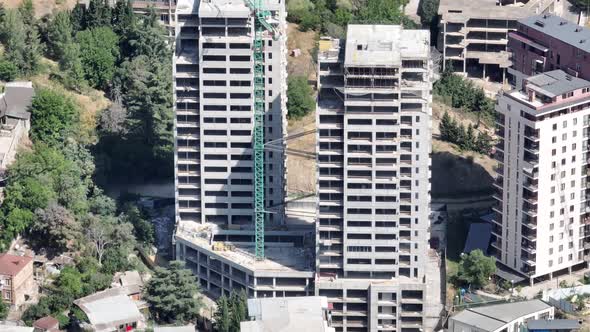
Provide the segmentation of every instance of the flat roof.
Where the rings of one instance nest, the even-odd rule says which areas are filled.
[[[284,331],[331,332],[335,329],[328,327],[324,316],[324,312],[328,307],[327,298],[322,296],[308,296],[304,297],[262,298],[248,299],[247,304],[249,317],[254,320],[240,323],[240,332],[277,332]]]
[[[549,36],[562,41],[576,48],[590,53],[590,28],[582,27],[561,17],[549,14],[530,16],[519,20],[519,23],[529,28],[543,33]]]
[[[481,223],[472,223],[470,226],[466,241],[464,246],[463,253],[469,253],[477,249],[481,250],[484,255],[488,254],[487,253],[491,237],[492,224],[488,222]]]
[[[521,317],[551,308],[551,306],[540,300],[531,300],[529,301],[515,302],[475,308],[469,308],[452,317],[453,320],[463,323],[467,325],[474,326],[485,331],[493,331]]]
[[[361,25],[349,24],[347,30],[345,56],[345,66],[400,66],[402,58],[411,58],[428,57],[430,49],[430,38],[428,30],[407,30],[398,25]]]
[[[552,320],[532,320],[527,322],[527,328],[530,330],[554,330],[561,329],[565,330],[578,329],[582,327],[581,321],[572,319],[556,319]]]
[[[584,88],[590,87],[590,82],[570,75],[561,70],[554,70],[529,77],[526,81],[528,82],[527,86],[548,96],[551,97],[559,96],[563,94]]]
[[[5,324],[0,324],[0,332],[32,332],[34,331],[34,327],[18,326],[9,325]]]
[[[441,15],[443,20],[452,21],[466,21],[470,19],[478,19],[517,20],[531,15],[531,2],[537,2],[537,0],[531,0],[527,4],[520,2],[510,5],[498,6],[495,0],[440,0],[438,14]]]
[[[140,312],[135,302],[126,295],[126,290],[122,287],[117,288],[111,288],[76,300],[73,302],[81,308],[84,312],[93,326],[100,330],[113,326],[118,326],[123,324],[142,320],[143,316]]]
[[[228,250],[214,250],[213,245],[211,245],[209,239],[212,234],[216,234],[215,226],[211,224],[201,224],[188,221],[180,221],[176,229],[176,237],[197,246],[213,252],[228,260],[253,271],[312,271],[314,262],[312,248],[305,248],[295,247],[286,242],[284,246],[272,246],[270,245],[265,247],[265,257],[268,259],[258,260],[255,257],[255,250],[254,243],[233,243],[229,242],[225,243],[217,241],[216,242],[224,245],[227,244]],[[265,233],[268,235],[273,232],[270,230]],[[231,234],[231,230],[226,232]]]

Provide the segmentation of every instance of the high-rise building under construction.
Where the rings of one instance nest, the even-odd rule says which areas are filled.
[[[433,72],[428,30],[406,30],[399,26],[385,25],[349,25],[345,43],[332,39],[320,40],[317,120],[318,206],[315,291],[318,295],[327,296],[332,306],[332,325],[339,331],[429,331],[433,329],[441,309],[439,260],[429,247],[430,221],[431,109]]]

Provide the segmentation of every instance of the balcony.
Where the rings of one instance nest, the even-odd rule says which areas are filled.
[[[532,192],[537,192],[538,190],[538,180],[528,180],[528,179],[523,182],[523,187],[528,190]]]
[[[532,254],[536,254],[536,247],[530,244],[522,244],[520,248],[528,253]]]
[[[537,239],[537,237],[536,232],[530,232],[526,231],[528,232],[523,232],[522,237],[526,239],[531,242],[535,242]]]

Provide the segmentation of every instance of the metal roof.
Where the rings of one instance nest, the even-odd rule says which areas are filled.
[[[550,97],[560,96],[560,95],[590,86],[590,82],[570,75],[561,70],[554,70],[530,77],[526,81],[528,82],[527,86],[532,88],[534,90],[541,92]]]
[[[484,331],[494,331],[511,322],[521,317],[551,308],[551,306],[540,300],[527,301],[501,304],[475,308],[469,308],[454,316],[451,319],[467,325],[474,326]]]
[[[581,321],[576,320],[572,319],[556,319],[554,320],[532,320],[527,323],[527,328],[530,330],[564,330],[579,329],[582,325]]]
[[[590,29],[583,27],[557,16],[548,14],[538,15],[519,20],[519,23],[527,27],[544,33],[549,36],[562,41],[586,52],[590,53]]]

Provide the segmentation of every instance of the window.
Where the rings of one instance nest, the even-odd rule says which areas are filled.
[[[549,248],[549,255],[552,255],[553,253],[553,248]]]

